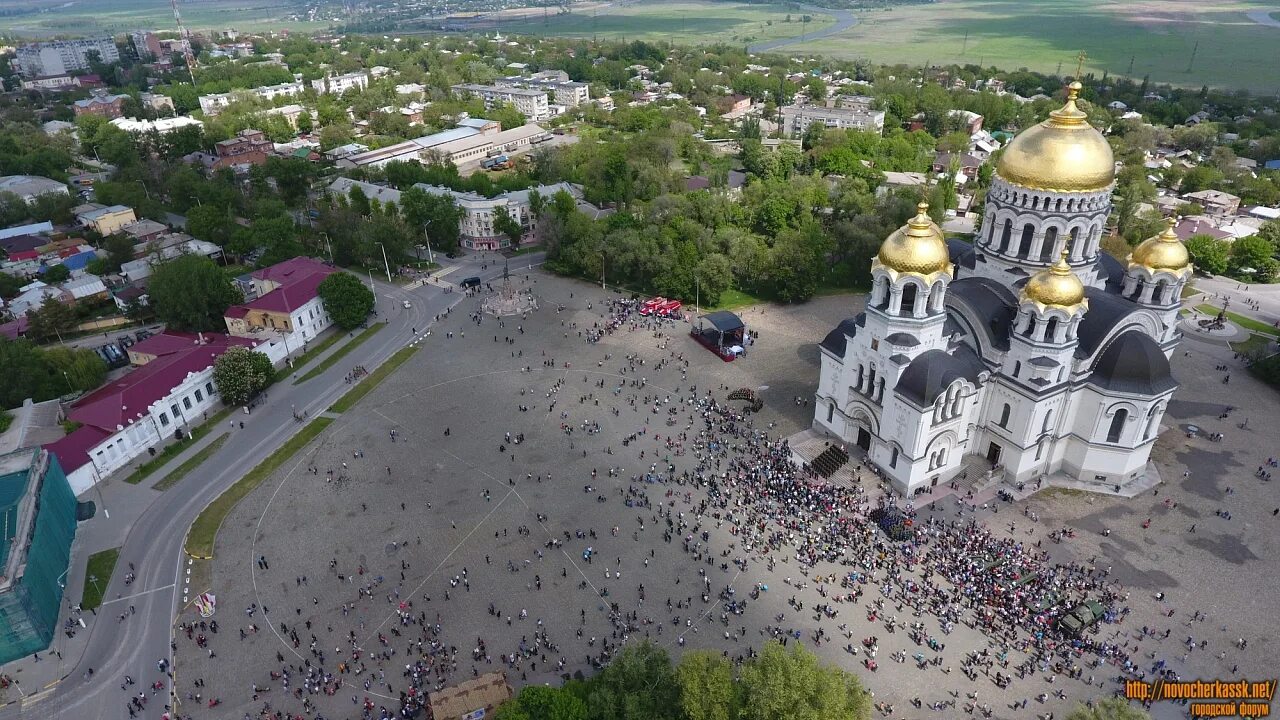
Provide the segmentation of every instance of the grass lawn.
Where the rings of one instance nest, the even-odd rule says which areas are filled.
[[[153,458],[144,463],[130,475],[123,480],[128,483],[137,484],[141,482],[179,454],[213,430],[237,408],[228,407],[219,412],[198,426],[188,429],[188,435],[182,440],[170,443]]]
[[[1244,341],[1230,343],[1233,351],[1247,356],[1266,351],[1275,341],[1274,337],[1257,334],[1252,334]]]
[[[418,349],[412,346],[403,348],[395,353],[385,362],[334,403],[328,410],[334,413],[342,413],[354,406],[357,402],[374,389],[388,376],[411,357]]]
[[[336,331],[319,343],[311,344],[305,352],[294,360],[292,368],[287,364],[277,370],[275,382],[279,382],[293,372],[299,369],[317,357],[343,337],[340,331]]]
[[[120,548],[114,548],[94,553],[89,559],[86,568],[85,581],[82,594],[81,605],[83,610],[88,611],[99,607],[102,602],[102,593],[107,587],[120,554]]]
[[[784,5],[765,5],[699,1],[661,2],[647,1],[615,5],[595,15],[588,11],[552,16],[545,20],[539,15],[521,21],[503,22],[502,32],[520,34],[656,41],[688,44],[725,43],[737,45],[793,37],[823,29],[834,22],[831,16]],[[806,13],[811,17],[807,25],[801,21]],[[792,22],[785,22],[789,14]]]
[[[757,297],[734,288],[730,288],[722,292],[719,299],[719,303],[714,306],[706,306],[702,308],[703,312],[707,312],[723,310],[732,310],[761,303],[765,301]]]
[[[381,329],[388,323],[382,322],[370,326],[345,345],[334,352],[309,371],[294,381],[294,385],[302,383],[323,373]],[[325,347],[342,336],[338,333],[332,338],[325,341]],[[312,350],[307,353],[311,355]]]
[[[1033,6],[1020,0],[954,0],[860,11],[858,24],[836,35],[790,46],[784,51],[793,55],[807,52],[845,58],[866,58],[876,63],[939,64],[960,63],[1013,70],[1024,68],[1049,73],[1074,74],[1078,52],[1087,52],[1084,73],[1116,75],[1190,87],[1207,85],[1273,92],[1280,83],[1280,63],[1274,62],[1280,38],[1280,29],[1258,25],[1244,13],[1275,5],[1254,0],[1225,0],[1215,3],[1196,3],[1189,0],[1119,3],[1108,0],[1038,0]]]
[[[185,549],[188,554],[200,558],[211,557],[217,532],[225,518],[238,502],[269,477],[319,434],[333,421],[329,418],[315,418],[300,431],[212,502],[201,512],[192,525],[185,543]]]
[[[229,439],[231,433],[224,433],[185,461],[177,468],[167,476],[152,486],[153,489],[162,491],[174,486],[193,470],[203,463]]]
[[[1227,311],[1226,318],[1249,331],[1280,337],[1280,329],[1266,323],[1235,313]],[[1221,312],[1221,308],[1208,304],[1201,304],[1195,308],[1202,314],[1214,316]]]
[[[1192,283],[1187,283],[1183,288],[1180,294],[1180,298],[1184,299],[1195,295],[1201,293]]]

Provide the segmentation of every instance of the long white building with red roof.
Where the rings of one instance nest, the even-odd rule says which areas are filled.
[[[256,337],[277,333],[286,339],[291,352],[301,347],[333,324],[317,291],[321,282],[338,269],[322,261],[308,257],[297,257],[254,272],[250,276],[252,300],[228,309],[224,317],[229,333],[239,336]]]

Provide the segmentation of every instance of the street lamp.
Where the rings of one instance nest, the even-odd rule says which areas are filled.
[[[138,184],[143,188],[145,196],[146,196],[147,200],[150,200],[149,190],[146,185],[142,181],[138,180],[133,181]]]
[[[324,238],[326,242],[326,247],[329,258],[330,263],[333,264],[333,255],[331,247],[330,238],[327,232],[322,232],[321,234]]]
[[[385,250],[385,246],[382,242],[378,242],[381,249],[382,254],[384,261],[384,267],[386,272],[388,283],[392,283],[391,274],[389,270],[389,265],[386,254]]]
[[[432,220],[428,219],[424,223],[424,236],[429,255],[429,262],[434,264],[434,256],[432,251],[428,229]]]

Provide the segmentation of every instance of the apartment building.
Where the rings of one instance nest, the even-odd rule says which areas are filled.
[[[72,39],[35,43],[21,46],[17,49],[13,66],[18,73],[25,77],[40,77],[65,75],[88,69],[90,53],[96,53],[102,63],[114,63],[120,60],[119,51],[111,37]]]
[[[865,130],[879,133],[883,131],[885,113],[861,106],[832,108],[814,105],[791,105],[782,108],[783,127],[786,134],[791,137],[802,136],[811,124],[818,123],[828,128]]]
[[[530,122],[541,122],[551,117],[547,93],[545,90],[470,84],[459,84],[451,87],[455,95],[463,97],[481,97],[488,108],[497,103],[511,103]]]

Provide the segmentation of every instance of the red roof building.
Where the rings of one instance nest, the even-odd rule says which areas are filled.
[[[234,335],[244,335],[269,330],[285,333],[300,332],[303,340],[309,340],[332,324],[318,295],[318,287],[328,276],[340,271],[331,265],[310,257],[297,257],[251,273],[252,285],[257,294],[256,299],[239,306],[230,307],[223,316],[229,331]]]

